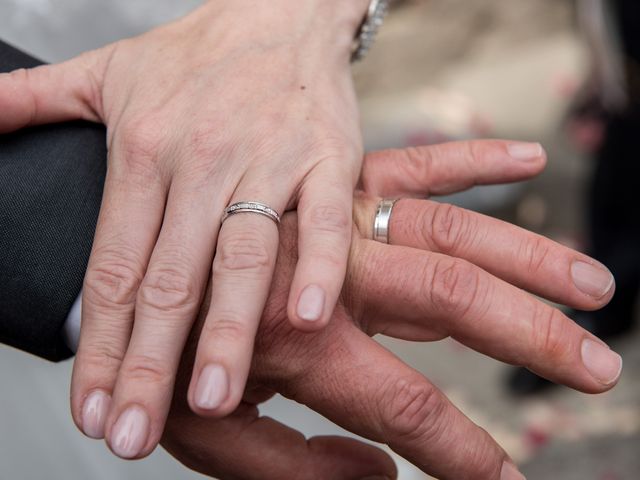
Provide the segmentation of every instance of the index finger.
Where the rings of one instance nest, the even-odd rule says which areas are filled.
[[[361,186],[368,194],[390,197],[413,195],[421,197],[428,197],[434,195],[445,195],[468,189],[476,185],[502,184],[526,180],[540,173],[545,167],[547,158],[545,151],[540,144],[498,140],[473,140],[368,153],[365,159],[361,176]]]

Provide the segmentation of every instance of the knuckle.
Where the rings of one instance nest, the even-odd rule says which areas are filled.
[[[316,232],[334,234],[338,234],[345,236],[350,233],[351,223],[351,215],[349,211],[345,209],[343,205],[328,203],[310,206],[307,212],[307,224]]]
[[[169,267],[157,270],[150,271],[145,278],[140,288],[139,295],[140,302],[156,310],[163,311],[168,311],[183,310],[191,308],[196,304],[199,297],[195,283],[194,276],[176,267]]]
[[[75,362],[83,371],[88,372],[90,377],[95,378],[95,372],[111,372],[115,375],[123,361],[124,357],[124,349],[118,348],[114,342],[95,341],[88,345],[82,345],[77,354]]]
[[[167,365],[154,356],[148,355],[136,354],[126,359],[122,365],[121,372],[122,377],[125,381],[134,383],[143,382],[161,386],[170,386],[172,381],[172,374]]]
[[[465,154],[466,164],[472,168],[483,159],[490,155],[492,151],[492,147],[491,142],[480,140],[472,140],[465,142],[466,148]]]
[[[128,121],[119,133],[119,144],[123,153],[123,160],[129,173],[146,173],[154,167],[155,162],[163,148],[163,143],[165,140],[160,124],[161,122],[151,117],[140,117]]]
[[[445,253],[449,253],[454,252],[459,249],[464,248],[465,244],[473,239],[471,232],[473,226],[471,216],[461,208],[448,204],[437,204],[433,210],[425,212],[426,218],[422,218],[422,222],[427,224],[429,228],[424,228],[423,231],[430,231],[432,236],[432,242],[439,251]]]
[[[384,393],[383,406],[386,410],[383,414],[383,427],[385,434],[394,443],[398,441],[435,440],[440,436],[446,424],[446,404],[440,392],[434,387],[423,381],[403,378],[394,380]]]
[[[566,341],[565,329],[567,325],[567,321],[560,311],[554,308],[538,302],[533,309],[534,314],[533,323],[533,344],[535,347],[535,351],[540,352],[546,357],[558,361],[565,357],[570,343]]]
[[[321,265],[331,272],[341,271],[345,269],[345,265],[348,260],[347,254],[341,256],[341,252],[334,248],[326,248],[326,246],[316,246],[313,250],[313,259],[317,262],[317,265]]]
[[[274,256],[268,249],[263,238],[262,238],[255,232],[247,231],[233,234],[221,241],[218,247],[216,262],[214,264],[214,274],[231,272],[242,273],[267,274],[271,266],[274,262]]]
[[[528,268],[528,273],[535,274],[541,273],[547,263],[551,252],[547,241],[541,237],[536,236],[532,238],[528,238],[522,242],[519,254],[519,258],[524,259]]]
[[[84,284],[84,297],[92,304],[98,306],[128,306],[134,303],[137,289],[141,279],[140,269],[136,261],[127,259],[119,254],[111,254],[104,251],[102,257],[93,267],[88,270]]]
[[[404,173],[411,178],[427,179],[430,178],[430,173],[433,162],[432,148],[424,148],[410,147],[400,151],[403,153],[398,157],[399,161],[398,164]]]
[[[224,342],[237,344],[238,342],[251,336],[249,330],[248,325],[244,322],[240,320],[237,314],[231,312],[227,312],[218,316],[211,322],[207,322],[203,328],[209,337],[210,336]]]
[[[217,119],[209,118],[193,128],[188,138],[188,146],[195,158],[202,159],[209,161],[219,156],[224,152],[232,150],[236,146],[224,137],[224,126],[220,124]]]
[[[333,241],[312,235],[312,236],[301,255],[313,261],[317,267],[321,265],[331,272],[340,271],[344,270],[349,258],[350,248],[347,241],[343,242]]]
[[[439,259],[433,268],[433,276],[427,282],[425,286],[432,306],[438,311],[448,315],[465,316],[478,299],[480,291],[480,280],[478,270],[466,261],[454,259]]]

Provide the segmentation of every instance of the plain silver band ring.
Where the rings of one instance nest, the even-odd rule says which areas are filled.
[[[259,202],[238,202],[229,206],[224,210],[224,214],[221,223],[223,223],[231,216],[242,213],[253,213],[262,215],[268,217],[278,225],[280,224],[281,220],[280,216],[277,211],[276,211],[267,205]]]
[[[384,199],[379,202],[376,214],[374,224],[373,239],[378,242],[386,244],[389,244],[390,240],[389,237],[390,223],[392,212],[397,200]]]

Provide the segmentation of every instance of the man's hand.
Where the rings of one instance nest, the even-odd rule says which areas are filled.
[[[254,338],[271,283],[278,247],[278,229],[272,221],[259,215],[235,215],[220,225],[225,207],[236,202],[263,202],[280,213],[293,208],[298,210],[300,253],[288,300],[289,318],[298,328],[309,331],[326,326],[342,289],[349,251],[353,194],[363,158],[357,106],[349,62],[354,35],[367,10],[368,0],[210,0],[190,15],[135,38],[127,39],[60,64],[0,75],[0,134],[31,125],[78,119],[105,123],[108,131],[109,163],[101,211],[83,290],[83,328],[73,376],[71,402],[75,422],[89,437],[102,438],[105,434],[113,451],[126,459],[142,455],[147,440],[158,442],[170,404],[176,369],[210,278],[217,301],[209,311],[190,387],[190,405],[202,416],[224,416],[236,408],[241,399],[251,361]],[[124,445],[120,440],[134,418],[143,441]]]
[[[306,441],[303,436],[270,419],[260,418],[256,406],[276,392],[306,405],[345,428],[364,437],[385,444],[429,474],[444,479],[505,480],[522,478],[498,443],[455,408],[433,384],[369,337],[382,334],[414,341],[434,341],[450,336],[478,351],[508,363],[525,366],[550,379],[593,394],[611,389],[620,376],[621,358],[606,345],[555,309],[524,290],[577,308],[594,310],[607,304],[614,292],[613,278],[606,268],[584,255],[506,223],[431,200],[399,200],[391,220],[391,246],[371,242],[373,219],[378,198],[361,192],[356,202],[354,238],[342,300],[329,325],[322,333],[306,334],[294,330],[287,321],[286,300],[297,258],[295,213],[284,218],[276,276],[259,332],[249,384],[242,406],[226,420],[204,420],[191,414],[185,399],[198,333],[207,314],[204,309],[184,360],[163,444],[181,462],[200,472],[224,479],[358,479],[373,475],[395,478],[395,470],[387,455],[371,446],[340,438],[318,438]],[[531,144],[529,161],[516,161],[511,154],[528,147],[491,141],[450,144],[413,150],[380,152],[367,157],[361,185],[382,196],[410,192],[448,193],[482,183],[514,181],[537,174],[544,166],[544,152]]]

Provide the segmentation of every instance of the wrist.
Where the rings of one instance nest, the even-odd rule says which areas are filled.
[[[355,37],[368,11],[370,0],[274,0],[267,2],[260,0],[237,0],[230,2],[223,0],[208,0],[194,15],[219,20],[225,19],[225,25],[232,27],[236,25],[251,32],[253,38],[258,39],[263,31],[272,38],[277,38],[279,34],[304,44],[313,43],[330,45],[341,54],[350,54]]]

